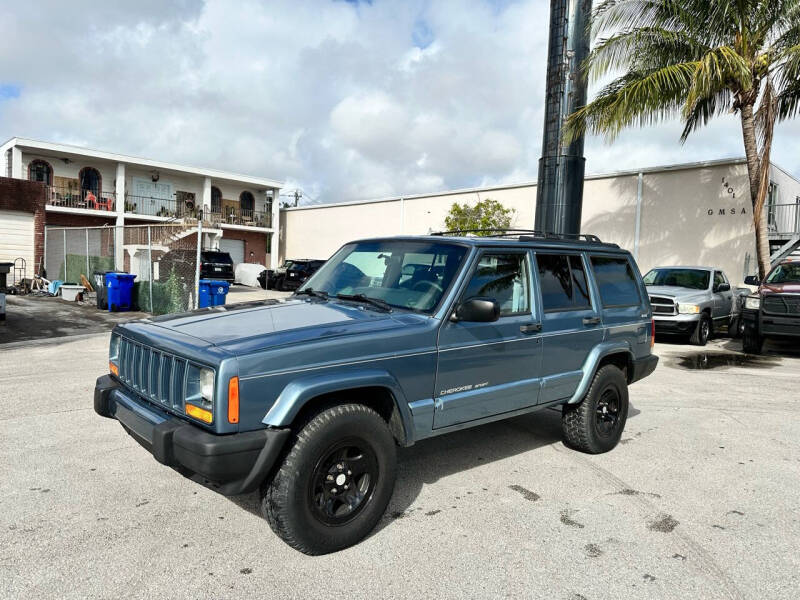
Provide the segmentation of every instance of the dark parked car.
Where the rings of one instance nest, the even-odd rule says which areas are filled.
[[[229,253],[213,250],[203,250],[201,254],[201,264],[200,275],[201,279],[208,279],[219,280],[233,283],[235,278],[233,261]],[[164,254],[159,261],[159,279],[164,280],[169,277],[171,271],[174,266],[179,276],[194,278],[194,267],[196,259],[196,251],[188,249],[174,249]]]
[[[760,285],[757,293],[746,298],[743,313],[744,326],[743,339],[743,348],[745,352],[757,354],[761,352],[764,340],[771,337],[800,339],[800,260],[787,260],[776,265],[768,274],[763,282],[759,282],[757,277],[751,276],[744,279],[747,285]]]
[[[156,460],[229,496],[259,491],[263,513],[273,530],[292,547],[310,554],[332,552],[359,542],[379,523],[390,500],[396,477],[396,449],[428,438],[548,408],[561,410],[563,439],[572,448],[597,455],[617,446],[628,416],[628,386],[654,371],[652,312],[644,285],[631,253],[587,235],[577,240],[533,233],[512,238],[424,236],[364,240],[346,244],[290,298],[159,317],[117,325],[110,338],[109,373],[97,379],[93,408],[102,416],[116,419]],[[131,511],[120,504],[115,517],[128,523]],[[123,474],[130,465],[121,460],[115,468]],[[141,488],[158,493],[142,479]]]
[[[258,279],[262,289],[275,289],[277,280],[285,275],[287,269],[292,265],[293,261],[286,259],[283,264],[275,269],[266,269],[259,274]]]
[[[321,260],[311,260],[304,259],[300,260],[292,260],[290,265],[284,274],[276,279],[275,289],[282,291],[293,290],[298,288],[327,261]]]

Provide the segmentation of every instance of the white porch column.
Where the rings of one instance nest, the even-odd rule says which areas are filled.
[[[116,197],[115,202],[116,221],[115,238],[115,269],[120,271],[124,270],[124,246],[125,204],[125,163],[117,163],[116,176],[115,193]]]
[[[16,146],[12,146],[11,159],[11,177],[17,179],[23,179],[22,151]]]
[[[210,222],[208,216],[211,212],[211,181],[210,177],[205,177],[203,182],[202,201],[202,209],[205,221]]]
[[[279,189],[277,188],[272,190],[272,204],[271,208],[272,222],[272,231],[270,249],[270,268],[275,269],[279,266],[278,257],[279,250],[280,222]]]

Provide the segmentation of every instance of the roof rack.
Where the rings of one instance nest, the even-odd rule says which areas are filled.
[[[533,241],[539,239],[544,239],[568,241],[583,241],[591,243],[603,243],[598,236],[591,234],[577,234],[546,232],[537,230],[502,228],[495,229],[466,229],[435,232],[429,235],[436,236],[440,236],[474,234],[485,233],[494,234],[486,237],[508,238],[511,237],[518,237],[519,241]]]

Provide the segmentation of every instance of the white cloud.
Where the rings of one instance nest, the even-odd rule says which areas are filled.
[[[65,3],[53,0],[37,2],[35,8],[19,3],[6,6],[0,25],[0,84],[19,88],[19,94],[0,95],[0,137],[19,135],[268,176],[305,190],[309,198],[334,201],[414,193],[492,183],[535,179],[540,155],[549,3],[544,0],[497,1],[411,0],[401,2],[275,1],[192,0],[164,3],[157,0],[99,3],[88,0]],[[586,141],[588,173],[742,155],[741,135],[735,118],[724,118],[679,146],[680,124],[627,132],[610,146],[595,138]],[[800,155],[797,151],[800,123],[779,126],[773,159],[800,174]]]

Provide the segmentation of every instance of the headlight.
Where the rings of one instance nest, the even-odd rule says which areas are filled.
[[[190,416],[203,421],[207,423],[211,423],[213,419],[213,405],[215,385],[215,374],[213,370],[208,368],[196,366],[190,364],[187,379],[187,385],[185,403],[185,407],[186,413]]]
[[[753,310],[759,310],[760,306],[760,296],[747,296],[745,299],[745,308]]]
[[[112,335],[110,341],[109,356],[109,360],[113,362],[117,362],[119,357],[120,337],[117,335]]]
[[[203,399],[212,402],[214,395],[214,370],[204,368],[200,370],[199,382],[200,380],[200,393]]]
[[[700,308],[698,305],[690,304],[678,304],[678,312],[681,314],[697,314],[700,312]]]

